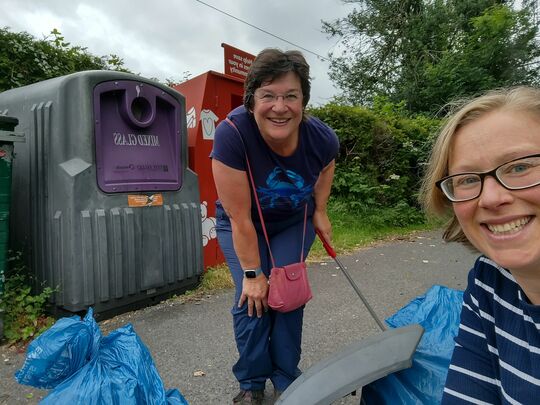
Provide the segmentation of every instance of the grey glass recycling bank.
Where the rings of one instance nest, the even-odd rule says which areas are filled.
[[[19,119],[18,131],[26,134],[26,143],[16,146],[13,170],[11,227],[12,245],[26,252],[32,270],[39,282],[59,289],[54,296],[55,307],[74,312],[93,306],[97,313],[115,310],[159,296],[186,289],[195,284],[203,270],[201,223],[198,180],[196,174],[189,169],[184,97],[173,89],[150,80],[129,74],[105,71],[88,71],[65,76],[0,93],[0,114],[10,115]]]

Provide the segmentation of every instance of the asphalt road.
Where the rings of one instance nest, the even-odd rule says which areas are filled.
[[[178,388],[191,405],[208,405],[229,403],[238,390],[236,381],[230,370],[236,356],[230,313],[233,297],[233,290],[227,290],[183,303],[172,300],[145,309],[124,314],[99,324],[105,334],[129,322],[148,347],[166,388]],[[426,292],[432,285],[437,284],[457,289],[465,289],[467,274],[477,255],[461,245],[442,243],[440,232],[436,231],[376,244],[340,258],[381,320],[390,316],[412,299]],[[304,321],[303,353],[300,368],[304,370],[343,347],[364,337],[380,333],[377,325],[333,261],[311,261],[308,266],[314,298],[306,307]],[[24,362],[24,355],[6,346],[0,346],[0,404],[37,404],[48,392],[18,385],[12,375]],[[358,398],[348,396],[336,403],[342,404],[358,404]],[[268,382],[267,393],[273,389]]]

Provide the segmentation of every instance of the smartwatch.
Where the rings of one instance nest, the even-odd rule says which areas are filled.
[[[258,268],[252,269],[248,269],[244,270],[244,277],[249,278],[255,278],[262,273],[262,270],[259,266]]]

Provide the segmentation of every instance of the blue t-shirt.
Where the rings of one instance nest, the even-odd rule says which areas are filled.
[[[463,404],[467,403],[486,404],[533,404],[540,403],[540,306],[532,305],[510,272],[482,255],[469,274],[468,285],[465,292],[460,325],[443,395],[442,404]]]
[[[310,117],[300,123],[298,147],[292,155],[285,157],[274,153],[264,140],[251,113],[247,112],[241,105],[227,116],[236,126],[242,138],[228,122],[222,121],[216,129],[211,157],[235,169],[247,171],[245,153],[246,149],[265,223],[289,220],[293,217],[303,218],[304,206],[307,202],[310,215],[313,211],[313,190],[320,173],[337,155],[340,143],[334,131],[315,117]],[[256,205],[252,194],[252,217],[255,223],[259,221]]]

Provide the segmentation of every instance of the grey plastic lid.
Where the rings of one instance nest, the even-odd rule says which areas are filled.
[[[394,372],[411,367],[413,355],[424,332],[423,328],[417,324],[407,326],[396,329],[389,329],[379,334],[364,339],[347,347],[341,351],[314,365],[294,381],[280,397],[275,404],[288,405],[326,405],[345,396],[363,386]]]

